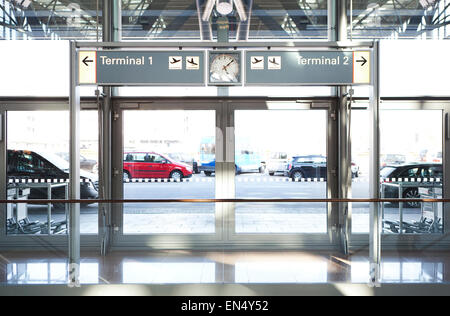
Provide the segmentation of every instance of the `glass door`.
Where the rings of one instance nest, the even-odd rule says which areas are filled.
[[[327,199],[327,110],[236,110],[235,115],[235,131],[236,199]],[[327,203],[252,203],[252,204],[236,204],[236,222],[235,233],[240,234],[308,234],[312,233],[323,234],[327,233]]]
[[[234,121],[234,159],[235,171],[233,177],[235,199],[270,200],[278,200],[273,202],[235,203],[225,218],[226,228],[232,241],[238,244],[264,245],[268,247],[290,245],[294,244],[298,247],[333,247],[328,234],[331,226],[330,205],[324,202],[287,202],[282,200],[327,199],[330,191],[329,172],[330,138],[336,137],[328,132],[329,128],[332,100],[319,102],[311,101],[244,101],[231,104]]]
[[[123,159],[121,180],[124,200],[135,200],[123,205],[123,211],[117,221],[122,221],[120,238],[116,239],[116,245],[133,243],[133,245],[175,247],[229,246],[237,248],[242,242],[263,245],[273,242],[281,245],[309,243],[329,246],[329,209],[327,203],[200,203],[182,200],[208,199],[326,199],[328,195],[328,147],[329,101],[312,110],[311,102],[306,104],[291,102],[270,103],[255,101],[168,101],[163,100],[152,103],[122,104],[123,138],[122,154]]]
[[[124,131],[123,156],[123,187],[125,199],[142,200],[158,199],[168,200],[168,203],[128,203],[123,206],[123,235],[200,235],[216,233],[216,218],[215,203],[170,203],[170,200],[191,199],[215,199],[215,193],[215,160],[216,133],[215,126],[215,110],[180,110],[127,110],[123,112]]]

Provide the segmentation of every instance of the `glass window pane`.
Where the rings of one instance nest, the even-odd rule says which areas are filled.
[[[69,113],[65,111],[15,111],[8,112],[7,149],[8,147],[7,162],[8,199],[37,199],[41,200],[54,199],[63,200],[68,198],[69,162]],[[31,235],[42,234],[48,234],[48,223],[51,222],[51,234],[67,234],[67,220],[68,204],[54,203],[49,205],[9,204],[7,208],[7,232],[12,235],[19,234]],[[98,145],[97,112],[93,111],[88,113],[82,112],[81,117],[81,199],[98,199],[98,182],[97,169]],[[96,204],[81,205],[81,234],[98,234],[98,208]]]
[[[215,171],[215,111],[158,111],[125,111],[124,116],[124,195],[125,199],[184,199],[215,198],[215,180],[211,176]],[[215,232],[215,204],[145,203],[124,204],[124,234],[202,234]]]
[[[267,199],[292,199],[327,198],[327,160],[326,156],[327,150],[327,111],[285,110],[252,111],[235,111],[236,147],[236,198]],[[327,203],[253,203],[253,204],[236,204],[236,233],[327,233]]]
[[[77,40],[94,40],[101,39],[102,34],[101,25],[101,19],[96,17],[101,16],[102,4],[102,0],[82,1],[73,0],[71,1],[65,1],[43,0],[39,1],[21,0],[0,0],[0,35],[0,40]]]
[[[327,39],[327,0],[301,1],[275,1],[253,0],[240,0],[235,2],[234,9],[228,16],[230,37],[231,41],[247,39]],[[147,40],[151,39],[166,40],[213,40],[217,39],[218,19],[221,15],[214,9],[208,12],[207,8],[214,0],[201,0],[197,1],[183,0],[174,2],[163,0],[156,0],[145,4],[138,0],[122,1],[123,29],[122,36],[123,40]]]
[[[369,162],[370,154],[370,134],[367,127],[370,126],[369,121],[370,114],[368,110],[352,110],[351,117],[352,157],[352,197],[356,199],[360,198],[363,199],[369,198],[369,174],[370,166]],[[363,233],[368,233],[369,229],[369,203],[352,203],[352,233],[356,234]]]
[[[442,162],[442,110],[382,110],[380,114],[381,148],[380,162],[381,190],[382,197],[389,198],[442,198],[443,169]],[[387,203],[383,205],[384,233],[399,233],[416,234],[443,233],[443,224],[442,203],[419,203],[411,201],[407,203]],[[353,198],[369,198],[369,168],[370,146],[369,133],[366,128],[369,124],[369,111],[352,111],[352,161],[358,165],[360,171],[359,178],[353,179]],[[369,233],[369,203],[353,203],[352,233]]]
[[[352,23],[353,31],[352,33],[353,39],[444,39],[448,37],[446,29],[449,19],[449,0],[443,0],[439,1],[433,0],[426,1],[418,0],[413,1],[405,0],[392,1],[376,0],[370,1],[353,1],[353,8]]]
[[[387,198],[442,198],[442,180],[443,169],[441,156],[443,139],[442,111],[438,110],[383,110],[380,115],[381,158],[382,176],[381,195]],[[387,203],[383,204],[384,216],[384,233],[418,234],[443,233],[442,203],[420,203],[412,201],[405,203]]]

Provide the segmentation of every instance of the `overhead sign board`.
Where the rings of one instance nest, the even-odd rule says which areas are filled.
[[[200,86],[205,84],[205,53],[202,51],[154,51],[150,52],[132,51],[80,51],[78,57],[78,76],[80,85],[137,85],[160,86]]]
[[[371,56],[370,51],[247,51],[246,59],[245,85],[256,86],[261,85],[265,86],[274,85],[367,85],[371,83]]]
[[[206,86],[206,69],[209,69],[205,51],[173,51],[78,51],[78,85],[100,85],[123,86],[131,85],[150,86]],[[371,54],[370,50],[358,51],[266,51],[247,51],[243,66],[246,86],[255,86],[336,85],[371,85]],[[230,64],[226,64],[221,70],[227,74],[231,68]]]

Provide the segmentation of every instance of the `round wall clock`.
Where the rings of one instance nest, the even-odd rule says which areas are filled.
[[[241,85],[241,58],[240,53],[230,52],[211,52],[209,60],[209,85]]]

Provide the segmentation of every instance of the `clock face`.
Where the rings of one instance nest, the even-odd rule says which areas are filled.
[[[240,68],[239,59],[237,55],[223,53],[215,55],[211,61],[210,66],[210,83],[222,83],[226,84],[227,83],[236,84],[240,82]]]

